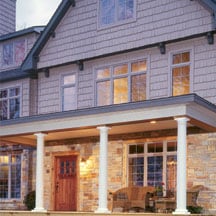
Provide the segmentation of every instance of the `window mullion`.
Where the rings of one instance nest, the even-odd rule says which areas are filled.
[[[144,145],[144,186],[148,186],[147,176],[148,172],[147,165],[147,158],[148,156],[147,151],[148,147],[147,149],[148,144],[146,142]]]
[[[112,66],[111,68],[110,83],[110,104],[114,104],[114,82],[113,73],[114,69]]]
[[[131,71],[131,63],[129,63],[128,66],[128,102],[131,102],[132,100],[132,95],[131,97],[132,93],[131,78],[132,75],[130,74],[132,74]]]
[[[11,167],[11,155],[9,156],[8,171],[8,199],[11,199],[11,170],[12,172]]]

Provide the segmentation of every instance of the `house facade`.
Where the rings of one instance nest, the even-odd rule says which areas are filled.
[[[174,213],[188,214],[186,203],[186,189],[196,185],[203,185],[203,190],[199,193],[198,205],[203,207],[206,212],[216,211],[216,159],[216,47],[215,43],[216,15],[216,2],[212,0],[191,1],[187,0],[150,0],[111,1],[97,0],[86,1],[63,0],[45,28],[34,27],[16,32],[10,29],[1,33],[0,40],[0,65],[0,112],[0,209],[25,209],[23,202],[25,196],[31,191],[36,190],[36,212],[51,210],[60,211],[84,211],[107,212],[112,211],[112,203],[111,194],[118,189],[131,185],[146,186],[155,186],[164,185],[164,193],[176,193],[177,205]]]

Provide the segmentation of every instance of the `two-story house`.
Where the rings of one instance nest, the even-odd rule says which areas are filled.
[[[109,193],[123,187],[132,185],[145,186],[158,186],[163,182],[165,190],[176,193],[177,206],[174,214],[188,214],[186,203],[186,189],[196,185],[203,185],[204,189],[199,193],[198,204],[208,211],[216,210],[216,86],[216,45],[215,41],[216,23],[216,0],[129,0],[125,1],[117,0],[108,1],[104,0],[63,0],[38,39],[36,39],[41,28],[32,28],[0,36],[0,62],[1,66],[0,109],[1,126],[0,135],[0,209],[23,209],[22,201],[29,190],[36,190],[36,212],[49,210],[110,212],[111,204],[106,200]]]

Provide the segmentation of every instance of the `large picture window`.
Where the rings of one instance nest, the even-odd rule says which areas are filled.
[[[103,0],[99,0],[99,22],[100,26],[106,26],[134,18],[135,0],[109,0],[111,1]]]
[[[147,64],[147,60],[141,60],[139,61],[112,66],[96,70],[96,92],[97,98],[96,100],[97,106],[101,106],[113,104],[117,104],[129,102],[133,102],[137,101],[146,100],[146,84]]]
[[[128,153],[128,182],[130,186],[134,185],[141,186],[155,186],[155,187],[159,186],[164,185],[164,190],[171,192],[174,192],[176,189],[176,180],[177,158],[177,145],[176,141],[163,141],[159,142],[143,143],[129,145]]]
[[[64,75],[62,78],[62,109],[63,111],[72,110],[76,109],[76,101],[77,103],[76,96],[76,75],[74,74],[70,74],[68,75]]]
[[[20,88],[18,87],[13,87],[15,88],[1,89],[0,92],[0,120],[13,119],[20,117]]]
[[[14,154],[0,153],[0,199],[19,199],[21,196],[21,154]]]
[[[172,55],[172,95],[174,96],[186,94],[190,93],[190,52],[181,52],[183,53],[179,53]]]

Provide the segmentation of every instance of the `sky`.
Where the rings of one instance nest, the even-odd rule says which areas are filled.
[[[62,0],[17,0],[16,7],[16,30],[21,30],[29,27],[34,26],[46,25]]]

